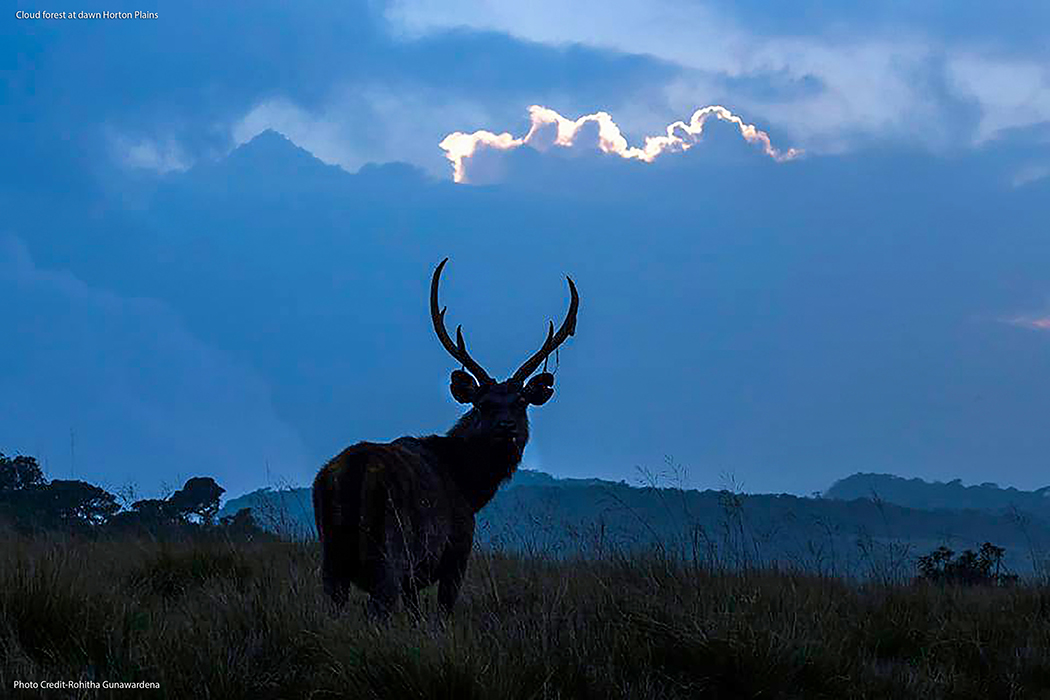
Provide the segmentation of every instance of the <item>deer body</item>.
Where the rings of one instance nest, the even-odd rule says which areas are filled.
[[[322,575],[326,591],[339,606],[346,602],[351,584],[369,593],[368,612],[385,617],[403,595],[409,609],[418,613],[418,592],[438,581],[439,607],[449,613],[456,600],[472,547],[476,513],[493,498],[500,485],[515,473],[529,437],[526,407],[545,403],[553,393],[553,375],[544,371],[525,382],[552,351],[574,332],[578,296],[570,278],[571,309],[556,336],[552,325],[543,347],[508,380],[496,383],[467,353],[461,330],[457,330],[457,343],[453,343],[444,327],[444,310],[438,311],[437,295],[440,273],[447,259],[435,270],[431,291],[431,309],[435,330],[446,349],[469,371],[454,370],[450,389],[456,400],[473,406],[446,435],[400,438],[389,443],[360,442],[346,449],[322,467],[313,484],[315,520],[322,548]]]

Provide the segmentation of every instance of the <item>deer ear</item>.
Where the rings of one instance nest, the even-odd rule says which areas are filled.
[[[548,401],[552,396],[554,392],[553,386],[554,382],[554,375],[548,372],[541,372],[528,381],[523,390],[523,395],[527,402],[537,406],[542,405]]]
[[[479,387],[474,377],[462,370],[454,370],[451,375],[450,390],[455,400],[461,403],[472,403],[477,393]]]

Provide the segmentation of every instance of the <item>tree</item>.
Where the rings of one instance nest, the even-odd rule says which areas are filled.
[[[145,499],[134,502],[131,507],[145,521],[168,522],[174,520],[174,512],[167,501],[160,499]]]
[[[11,459],[0,452],[0,494],[24,490],[44,485],[46,482],[41,469],[35,458],[18,454]]]
[[[76,525],[104,525],[120,508],[114,495],[94,485],[78,480],[54,480],[37,492],[37,505],[40,513],[46,521]]]
[[[133,502],[129,510],[116,514],[110,521],[111,529],[115,532],[146,534],[156,537],[182,536],[194,536],[207,534],[212,528],[219,506],[219,500],[225,490],[209,477],[196,477],[190,479],[178,490],[166,499],[144,499]],[[238,514],[231,523],[237,528],[249,531],[254,526],[249,515],[246,520],[244,514]]]
[[[210,477],[195,477],[188,480],[181,489],[175,492],[167,501],[170,506],[179,517],[186,519],[191,515],[197,515],[203,525],[211,525],[219,509],[219,501],[225,490],[221,487]]]
[[[252,514],[251,508],[245,508],[238,510],[235,515],[221,517],[219,523],[224,530],[227,536],[232,539],[250,541],[261,537],[265,538],[268,534],[257,525]]]

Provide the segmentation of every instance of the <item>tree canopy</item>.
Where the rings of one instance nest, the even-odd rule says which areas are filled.
[[[262,532],[255,525],[250,509],[244,509],[233,517],[216,522],[221,497],[225,490],[210,477],[199,476],[188,479],[182,487],[166,498],[141,499],[122,509],[116,496],[97,486],[81,480],[47,480],[35,458],[22,455],[9,457],[0,452],[0,515],[21,530],[59,529],[83,532],[112,532],[146,534],[153,536],[183,536],[215,531],[242,537],[250,537]]]

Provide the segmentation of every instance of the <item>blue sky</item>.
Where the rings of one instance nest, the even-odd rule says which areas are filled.
[[[808,493],[859,470],[1035,488],[1044,485],[1050,349],[1050,51],[1039,31],[1050,19],[1044,3],[1017,3],[1007,12],[978,3],[667,3],[409,2],[253,4],[251,8],[195,2],[108,8],[155,11],[154,20],[18,20],[13,9],[0,23],[3,61],[0,125],[0,304],[14,341],[0,356],[0,451],[37,453],[57,477],[70,470],[115,488],[131,482],[148,495],[205,471],[235,493],[280,479],[304,484],[319,463],[346,444],[446,429],[458,413],[445,388],[450,367],[427,324],[424,288],[434,263],[449,254],[449,310],[496,374],[510,371],[539,342],[545,321],[564,310],[563,273],[573,274],[581,288],[580,334],[563,349],[557,397],[534,414],[534,438],[525,462],[560,475],[633,479],[639,466],[659,471],[667,454],[687,468],[694,487],[720,487],[729,475],[750,490]],[[629,150],[709,105],[721,105],[789,158],[770,158],[762,138],[746,141],[738,125],[715,118],[649,162],[616,156],[610,124]],[[483,130],[510,147],[478,146],[457,185],[442,140]],[[553,123],[601,113],[557,145]],[[531,105],[550,109],[527,144]],[[306,151],[279,139],[251,141],[272,128]]]

